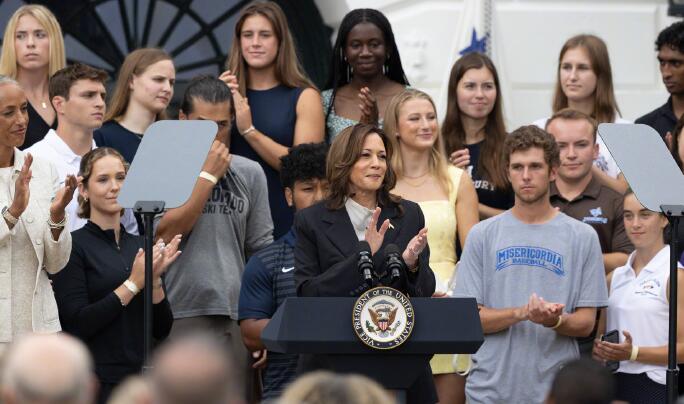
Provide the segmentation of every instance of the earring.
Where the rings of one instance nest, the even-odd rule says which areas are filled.
[[[84,202],[86,202],[87,204],[88,200],[88,197],[86,197],[88,196],[84,197]]]

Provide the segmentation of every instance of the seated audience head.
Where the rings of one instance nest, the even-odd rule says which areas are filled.
[[[641,250],[649,252],[655,249],[661,249],[665,243],[665,235],[668,228],[668,220],[662,212],[656,212],[649,210],[642,205],[636,197],[632,190],[628,189],[624,196],[623,209],[624,213],[623,217],[625,230],[628,237],[634,246],[637,253]]]
[[[226,64],[226,68],[237,77],[240,93],[245,94],[250,81],[249,70],[262,71],[271,70],[278,82],[288,87],[300,87],[304,88],[315,87],[307,77],[300,63],[284,12],[279,5],[272,1],[259,1],[251,4],[242,10],[235,25],[230,52]]]
[[[122,213],[122,209],[116,198],[125,179],[128,165],[122,155],[113,148],[104,147],[94,149],[84,155],[80,164],[79,176],[83,178],[79,184],[78,209],[78,216],[82,218],[91,219],[106,217]]]
[[[598,145],[596,141],[597,122],[585,113],[566,108],[555,113],[546,123],[546,131],[554,137],[560,151],[560,165],[558,169],[558,180],[568,183],[580,182],[590,177],[592,172],[593,162],[598,156]]]
[[[159,350],[155,356],[150,380],[154,404],[224,404],[238,401],[239,396],[233,383],[234,377],[233,363],[224,344],[209,335],[197,334],[187,334],[168,343]]]
[[[424,92],[416,89],[406,89],[391,100],[384,116],[384,130],[388,135],[396,151],[392,157],[391,164],[397,176],[401,177],[403,173],[404,162],[400,150],[405,149],[416,151],[429,151],[429,168],[431,173],[437,176],[442,186],[448,191],[450,184],[447,172],[447,165],[443,138],[440,133],[436,109],[434,102],[430,96]]]
[[[227,145],[230,141],[230,128],[232,117],[232,110],[231,93],[229,87],[222,81],[212,76],[204,75],[193,78],[187,85],[182,101],[179,112],[179,120],[209,120],[213,121],[217,124],[218,128],[216,139]]]
[[[106,116],[104,121],[118,120],[124,117],[130,108],[143,110],[155,115],[155,120],[166,119],[166,110],[173,96],[175,79],[175,68],[171,56],[161,49],[153,48],[142,48],[129,53],[120,68],[115,87]]]
[[[7,149],[11,149],[18,147],[24,143],[28,121],[28,102],[24,91],[17,81],[7,76],[0,76],[0,148]]]
[[[16,79],[20,71],[27,72],[43,70],[48,77],[64,67],[66,63],[65,51],[62,31],[59,23],[53,13],[45,6],[34,4],[20,6],[14,13],[7,23],[4,34],[0,59],[0,74],[12,77]]]
[[[677,21],[660,32],[655,42],[656,50],[663,82],[668,92],[674,95],[680,95],[684,94],[684,21]]]
[[[93,402],[97,385],[93,370],[93,362],[85,345],[78,340],[65,334],[28,334],[16,341],[7,352],[3,369],[2,402],[6,404],[89,404]]]
[[[93,130],[98,128],[102,125],[106,108],[105,102],[106,96],[105,83],[108,77],[106,71],[83,64],[77,63],[57,71],[50,79],[49,86],[49,97],[56,112],[59,125],[67,125],[66,129],[77,127],[87,130]]]
[[[468,53],[457,60],[451,69],[448,86],[447,110],[442,127],[446,153],[449,155],[455,151],[466,147],[466,137],[465,124],[482,126],[483,138],[477,171],[498,189],[507,188],[508,184],[501,158],[506,131],[503,113],[502,97],[500,83],[496,68],[490,58],[483,54],[477,53]]]
[[[283,394],[279,402],[283,404],[298,404],[302,403],[311,404],[392,404],[396,402],[378,383],[364,376],[352,374],[348,375],[337,374],[325,371],[316,371],[300,377],[289,386]]]
[[[149,382],[148,380],[141,376],[130,376],[115,388],[108,399],[107,404],[149,404],[152,400]]]
[[[586,359],[580,359],[568,363],[559,370],[555,377],[548,396],[546,400],[546,404],[608,404],[612,403],[615,396],[615,385],[612,374],[603,366],[597,361]]]
[[[396,183],[396,177],[392,168],[388,163],[392,158],[393,152],[392,145],[385,132],[374,126],[366,124],[357,124],[343,130],[334,140],[328,153],[326,172],[329,188],[329,195],[327,205],[330,209],[339,209],[343,207],[347,197],[355,198],[360,195],[372,195],[377,203],[382,206],[398,203],[398,198],[390,193]]]
[[[326,161],[327,145],[323,143],[304,143],[291,147],[287,155],[281,157],[280,178],[284,188],[285,198],[289,206],[293,207],[295,211],[306,208],[323,199],[327,196],[328,184],[326,177]]]
[[[392,81],[405,85],[409,84],[403,69],[400,57],[391,25],[386,16],[376,9],[353,9],[341,20],[333,50],[333,57],[329,79],[326,87],[336,89],[350,83],[352,75],[361,75],[365,81],[370,81],[378,77],[385,76]]]
[[[533,125],[519,127],[507,137],[504,146],[504,160],[510,182],[516,197],[516,203],[532,204],[544,199],[548,201],[549,197],[549,183],[555,179],[557,169],[560,163],[559,149],[553,137],[543,130]]]
[[[611,64],[606,44],[602,39],[596,36],[587,34],[581,34],[568,39],[563,46],[559,54],[557,80],[555,88],[552,109],[554,113],[568,107],[578,106],[583,104],[591,107],[591,116],[600,123],[613,123],[619,111],[614,93]]]

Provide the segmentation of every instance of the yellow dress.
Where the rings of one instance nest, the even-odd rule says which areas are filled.
[[[430,248],[430,267],[434,272],[436,280],[436,292],[446,292],[448,283],[454,272],[457,263],[456,246],[457,221],[455,207],[459,185],[464,170],[449,165],[448,172],[451,183],[451,190],[447,200],[422,201],[418,203],[424,215],[426,226],[428,230],[428,244]],[[459,355],[441,354],[434,356],[430,363],[434,375],[459,372],[467,372],[470,360],[469,355]]]

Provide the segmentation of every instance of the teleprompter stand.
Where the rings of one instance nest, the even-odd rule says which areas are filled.
[[[165,208],[175,208],[187,202],[217,132],[217,126],[212,120],[185,121],[159,121],[154,123],[146,130],[118,199],[121,206],[125,208],[131,208],[142,215],[144,220],[145,271],[145,285],[151,285],[152,273],[153,227],[155,215],[162,213]],[[153,322],[152,287],[144,287],[144,371],[148,370],[153,338],[152,334]]]
[[[302,297],[285,299],[262,332],[261,338],[268,350],[282,353],[323,355],[325,364],[330,370],[341,373],[359,373],[374,379],[386,388],[405,392],[424,370],[433,354],[475,353],[484,340],[477,304],[474,298],[411,298],[415,316],[414,328],[409,339],[397,348],[389,350],[375,350],[363,344],[354,332],[352,324],[352,311],[356,298],[332,297]]]
[[[684,177],[659,134],[649,126],[638,124],[601,124],[597,130],[618,164],[635,195],[642,205],[650,210],[663,212],[671,223],[672,233],[670,244],[670,272],[668,349],[668,366],[666,379],[668,403],[675,404],[678,398],[678,375],[676,351],[677,331],[677,272],[679,255],[678,236],[678,228],[680,219],[684,213]]]

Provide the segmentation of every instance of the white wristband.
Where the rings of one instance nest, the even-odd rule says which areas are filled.
[[[140,290],[135,283],[130,280],[126,280],[123,284],[133,295],[137,295],[140,291]]]
[[[240,133],[243,137],[247,136],[250,133],[256,130],[256,128],[252,125],[244,131]]]
[[[201,171],[199,175],[200,178],[203,178],[211,182],[215,185],[218,183],[218,179],[213,175],[205,171]]]

